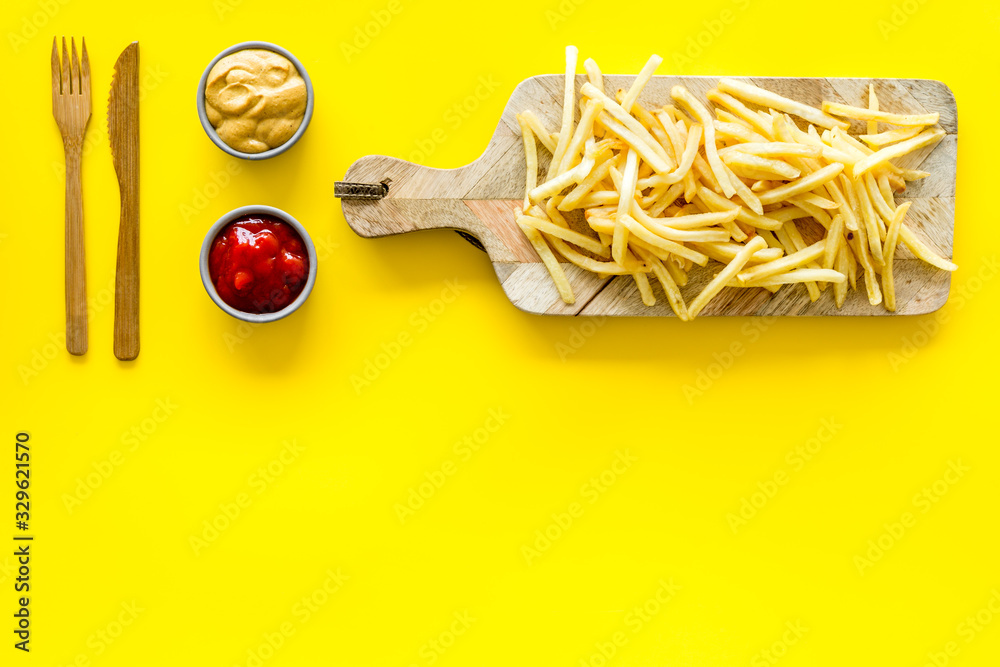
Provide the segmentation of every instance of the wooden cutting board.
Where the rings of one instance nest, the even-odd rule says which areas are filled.
[[[658,302],[653,308],[643,304],[631,276],[601,278],[566,262],[563,266],[577,299],[574,305],[563,304],[542,262],[514,222],[514,213],[524,198],[525,156],[516,114],[529,109],[535,112],[550,131],[559,131],[564,84],[562,75],[543,75],[526,79],[514,90],[494,134],[482,156],[465,167],[445,170],[429,168],[386,156],[365,156],[350,166],[344,181],[359,183],[388,183],[388,193],[380,200],[342,199],[343,214],[351,228],[362,237],[377,237],[425,229],[448,228],[463,231],[478,239],[488,254],[508,298],[517,307],[529,313],[598,316],[674,316],[658,286],[654,288]],[[933,175],[912,183],[896,200],[913,202],[906,223],[926,243],[947,259],[952,257],[957,144],[957,110],[949,87],[939,81],[907,79],[796,78],[754,78],[745,79],[763,88],[817,107],[825,100],[866,107],[868,84],[874,82],[881,110],[898,113],[938,112],[946,137],[934,147],[926,148],[897,161],[900,167],[924,169]],[[882,305],[870,306],[859,278],[859,290],[850,292],[841,310],[835,306],[831,289],[825,290],[817,302],[811,302],[803,285],[786,286],[774,295],[761,288],[725,288],[700,315],[807,315],[892,315]],[[894,269],[898,316],[934,312],[947,301],[951,275],[917,260],[901,245]],[[670,102],[670,88],[680,83],[700,99],[718,83],[718,77],[686,77],[656,76],[648,83],[638,101],[649,109]],[[712,260],[705,268],[695,267],[683,292],[688,303],[722,266]],[[606,90],[628,89],[634,76],[605,76]],[[548,152],[539,147],[540,168],[547,167]],[[850,132],[864,132],[863,123],[856,122]],[[578,75],[578,89],[587,79]]]

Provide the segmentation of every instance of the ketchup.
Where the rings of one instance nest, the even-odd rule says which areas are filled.
[[[257,314],[276,312],[288,306],[304,289],[309,272],[309,258],[301,237],[293,227],[277,218],[267,215],[251,215],[238,219],[223,228],[213,242],[209,257],[210,278],[218,294],[225,303],[240,311]]]

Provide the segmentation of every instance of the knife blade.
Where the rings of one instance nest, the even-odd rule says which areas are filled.
[[[119,184],[121,202],[115,289],[114,354],[119,360],[131,360],[137,357],[139,350],[139,74],[138,41],[130,43],[116,60],[108,104],[108,129],[114,166]]]

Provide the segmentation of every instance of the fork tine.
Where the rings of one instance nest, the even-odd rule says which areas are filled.
[[[91,87],[90,80],[90,67],[89,58],[86,45],[85,38],[82,38],[82,55],[81,84],[81,94],[89,96]]]
[[[71,74],[72,88],[73,86],[75,94],[80,94],[82,92],[81,81],[81,69],[77,49],[75,43],[75,37],[71,37],[72,62],[73,68]]]
[[[68,94],[72,92],[70,73],[71,70],[69,57],[65,38],[63,35],[62,40],[62,74],[61,78],[62,84],[62,94]]]
[[[56,36],[53,40],[51,61],[52,75],[52,91],[54,100],[55,102],[55,97],[59,95],[61,91],[61,73],[59,56]]]

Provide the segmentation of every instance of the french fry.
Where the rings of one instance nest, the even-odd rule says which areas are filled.
[[[703,105],[699,102],[682,86],[674,86],[671,90],[671,97],[704,126],[704,144],[708,162],[725,195],[730,198],[735,195],[736,191],[727,174],[724,166],[719,158],[715,138],[713,120]]]
[[[556,174],[573,133],[573,123],[575,108],[574,102],[575,94],[575,79],[578,51],[575,46],[566,46],[566,55],[565,86],[564,93],[562,123],[557,144],[545,179],[551,180]]]
[[[568,304],[575,304],[575,297],[570,284],[562,268],[539,231],[526,225],[520,227],[543,262],[554,282],[558,292],[563,301]]]
[[[910,206],[910,202],[905,202],[897,208],[888,228],[885,245],[884,254],[886,262],[882,274],[885,305],[890,312],[895,312],[896,306],[895,291],[893,277],[893,261],[901,227],[906,214]]]
[[[923,130],[923,126],[911,126],[898,128],[880,133],[872,133],[861,135],[859,138],[871,146],[879,147],[905,140],[916,136]],[[869,121],[869,123],[877,121]]]
[[[692,318],[697,316],[704,308],[746,264],[753,253],[766,248],[766,243],[761,237],[756,237],[747,243],[725,267],[709,282],[692,302],[689,307],[689,314]]]
[[[644,67],[640,71],[629,90],[625,95],[621,105],[625,111],[631,112],[634,104],[637,100],[642,90],[662,62],[662,58],[654,54],[648,60]]]
[[[823,112],[831,115],[865,121],[878,121],[899,126],[928,126],[937,124],[939,119],[939,113],[921,114],[895,114],[874,110],[865,109],[831,102],[823,102],[822,107]]]
[[[528,210],[530,203],[528,193],[536,187],[537,183],[537,174],[538,170],[536,146],[535,138],[528,124],[523,116],[519,114],[516,117],[519,123],[521,129],[524,149],[526,158],[526,184],[523,210]]]
[[[849,127],[849,123],[834,118],[814,108],[786,98],[748,83],[728,78],[722,78],[718,85],[719,90],[749,102],[795,115],[823,128],[841,127],[845,129]]]
[[[770,204],[783,201],[795,195],[813,190],[833,179],[845,168],[842,163],[832,163],[813,173],[787,184],[764,193],[759,197],[761,204]]]
[[[945,131],[939,128],[926,130],[915,137],[881,149],[870,155],[856,162],[853,167],[853,176],[857,178],[872,169],[891,160],[905,155],[925,146],[938,142],[945,136]]]

